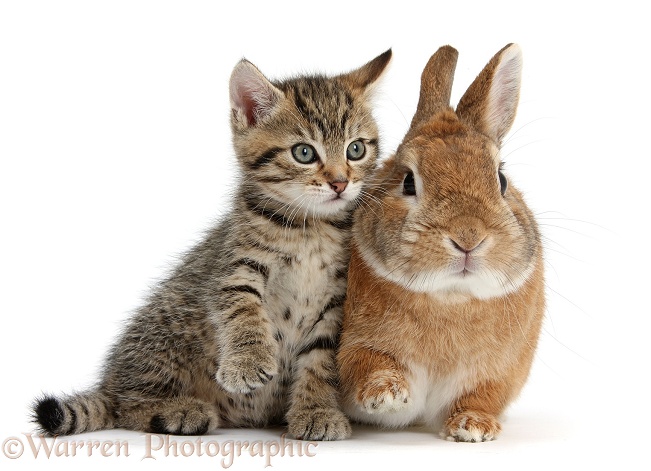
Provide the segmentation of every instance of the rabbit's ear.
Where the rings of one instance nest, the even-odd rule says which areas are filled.
[[[411,123],[410,129],[413,130],[423,123],[430,119],[435,113],[449,108],[450,99],[453,81],[458,55],[457,50],[448,45],[438,49],[436,53],[431,56],[422,73],[420,95],[416,112]]]
[[[508,44],[492,58],[470,86],[459,102],[456,112],[461,120],[492,139],[499,145],[514,122],[519,98],[522,64],[522,55],[519,46],[515,44]]]

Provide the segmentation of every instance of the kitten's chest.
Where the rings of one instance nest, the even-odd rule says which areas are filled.
[[[283,325],[296,330],[315,322],[322,310],[333,297],[344,295],[346,287],[345,274],[349,256],[347,245],[322,239],[307,239],[296,244],[292,257],[277,262],[276,268],[270,276],[265,294],[265,302],[271,318]]]

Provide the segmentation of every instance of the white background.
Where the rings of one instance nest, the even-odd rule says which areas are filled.
[[[506,414],[503,433],[496,442],[480,444],[448,443],[429,430],[385,431],[356,427],[350,441],[318,444],[315,458],[283,458],[282,465],[289,468],[359,466],[369,469],[421,464],[427,468],[480,466],[484,469],[566,469],[602,465],[602,469],[648,469],[646,444],[650,412],[646,406],[649,351],[649,157],[648,27],[638,2],[398,2],[202,2],[100,1],[0,1],[0,359],[2,367],[0,442],[33,430],[28,418],[29,402],[41,392],[68,392],[91,385],[121,322],[140,304],[148,289],[229,205],[229,196],[236,184],[229,126],[228,81],[233,65],[244,55],[272,79],[307,71],[336,73],[353,69],[391,47],[395,56],[376,101],[386,156],[400,142],[416,107],[420,73],[429,56],[442,44],[451,44],[460,51],[453,103],[495,52],[511,41],[521,44],[525,60],[520,110],[504,152],[509,177],[524,191],[545,233],[549,306],[539,348],[528,386]],[[142,459],[144,436],[134,432],[108,431],[84,435],[78,439],[131,440],[131,458],[77,457],[35,460],[38,465],[73,469],[125,466],[220,468],[219,460],[206,457]],[[282,430],[221,430],[212,440],[278,440]],[[28,450],[17,460],[0,455],[2,469],[24,469],[36,463]],[[264,458],[236,457],[232,469],[264,469]]]

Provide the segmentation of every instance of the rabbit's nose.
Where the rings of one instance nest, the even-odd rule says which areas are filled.
[[[453,238],[450,238],[450,242],[451,242],[455,249],[466,254],[468,254],[477,248],[484,242],[485,238],[483,238],[478,242],[474,244],[474,241],[469,243],[466,241],[459,242]]]
[[[486,228],[482,220],[478,218],[470,216],[460,216],[453,220],[449,229],[448,237],[453,247],[458,250],[467,254],[476,249],[480,246],[487,236]]]

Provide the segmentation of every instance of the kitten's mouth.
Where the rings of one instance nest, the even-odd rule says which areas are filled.
[[[341,194],[336,194],[325,200],[324,203],[329,204],[347,201],[346,199],[341,196]]]
[[[328,215],[339,214],[343,210],[347,209],[350,202],[349,200],[343,197],[339,196],[328,196],[315,203],[313,207],[314,211],[323,215]]]

